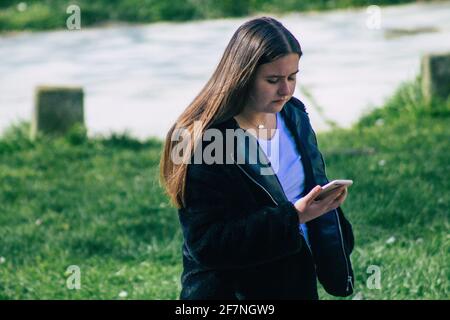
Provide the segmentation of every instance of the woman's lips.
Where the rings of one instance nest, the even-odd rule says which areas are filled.
[[[289,100],[287,99],[281,99],[277,100],[272,101],[274,102],[281,102]]]

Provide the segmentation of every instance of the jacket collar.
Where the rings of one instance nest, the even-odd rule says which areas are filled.
[[[235,151],[230,155],[237,166],[241,168],[249,177],[268,193],[276,205],[287,200],[285,193],[271,165],[269,160],[260,146],[257,139],[252,134],[248,133],[244,130],[237,130],[235,133]],[[233,117],[233,120],[240,129],[236,121]]]
[[[263,150],[259,145],[258,140],[251,134],[243,130],[235,130],[235,149],[227,156],[231,157],[236,165],[241,168],[248,177],[255,182],[269,194],[276,205],[281,202],[288,201],[280,182]],[[310,178],[308,179],[311,175],[307,172],[310,167],[305,149],[299,137],[305,125],[303,124],[304,118],[299,115],[299,109],[294,104],[293,98],[285,104],[280,113],[288,128],[293,134],[296,140],[296,144],[302,157],[303,164],[307,173],[307,183]],[[236,120],[233,117],[224,123],[224,128],[240,129]],[[250,150],[259,150],[256,154]]]

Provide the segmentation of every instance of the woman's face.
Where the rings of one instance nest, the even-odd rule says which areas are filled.
[[[283,106],[291,97],[295,91],[296,83],[296,74],[298,71],[299,59],[300,59],[299,55],[295,53],[291,53],[272,62],[261,65],[257,68],[254,82],[251,88],[250,99],[246,107],[254,111],[258,112],[275,113],[281,111]]]

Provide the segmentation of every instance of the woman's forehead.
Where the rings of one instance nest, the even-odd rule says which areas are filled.
[[[290,54],[280,58],[276,60],[259,66],[258,70],[260,75],[270,77],[268,76],[279,77],[283,77],[288,76],[298,71],[299,57],[297,54]]]

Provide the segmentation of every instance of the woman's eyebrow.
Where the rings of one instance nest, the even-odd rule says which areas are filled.
[[[270,78],[281,78],[285,76],[281,75],[268,75],[265,77]],[[299,72],[299,70],[296,71],[289,75],[293,75]]]

